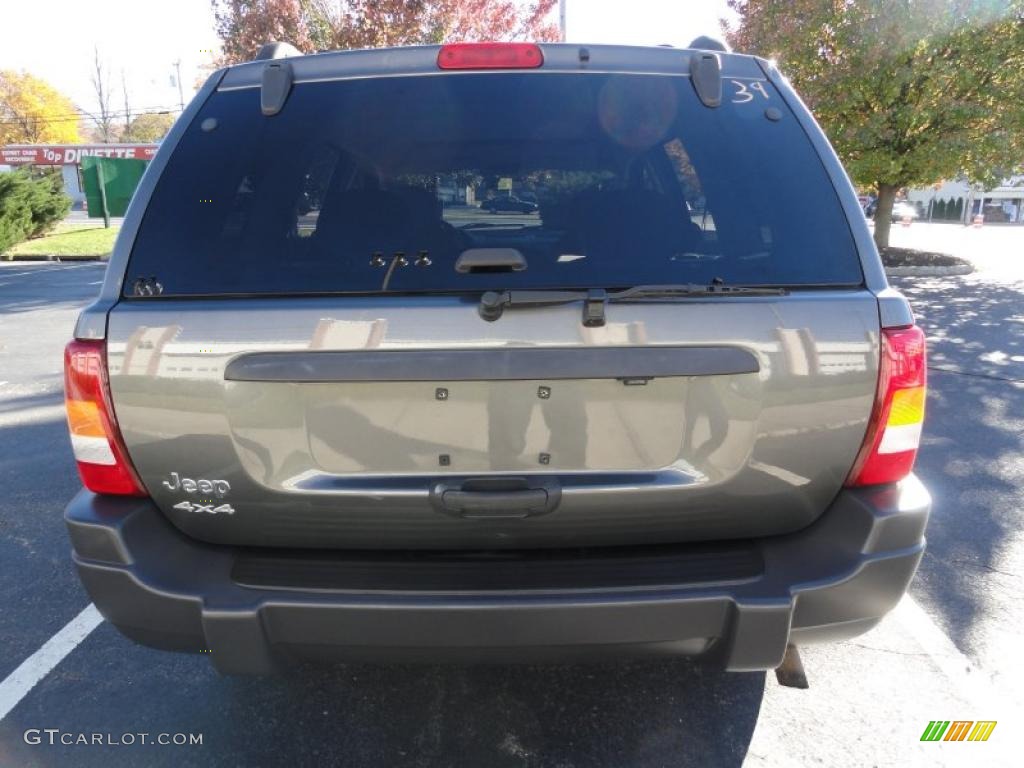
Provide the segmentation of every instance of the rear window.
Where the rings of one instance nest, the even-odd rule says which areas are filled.
[[[135,278],[156,276],[166,295],[291,293],[448,292],[514,288],[588,288],[713,281],[761,285],[857,285],[863,280],[849,227],[819,158],[791,112],[766,80],[726,80],[726,96],[720,108],[703,107],[685,76],[530,72],[415,76],[297,84],[279,115],[262,116],[258,88],[214,93],[188,128],[158,182],[134,246],[124,286],[130,294]],[[527,262],[523,271],[466,273],[454,269],[460,253],[481,248],[516,249]]]

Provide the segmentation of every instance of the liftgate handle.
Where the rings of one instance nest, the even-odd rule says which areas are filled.
[[[431,499],[435,507],[447,514],[463,518],[484,519],[511,518],[518,519],[545,514],[554,510],[560,500],[561,493],[558,484],[550,481],[531,483],[524,478],[474,478],[455,484],[437,483],[431,490]]]

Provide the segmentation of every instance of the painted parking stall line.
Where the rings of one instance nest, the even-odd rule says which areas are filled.
[[[45,643],[0,683],[0,720],[4,719],[25,696],[104,620],[92,603],[91,603],[73,619]]]
[[[0,265],[0,276],[5,277],[33,276],[46,273],[59,272],[65,272],[69,270],[89,269],[99,265],[105,268],[106,262],[90,262],[72,263],[62,262],[57,265],[52,262],[40,262],[38,267],[31,267],[27,269],[20,266],[16,267],[4,266]],[[19,268],[23,270],[16,272],[7,270]]]
[[[980,715],[997,715],[1006,719],[1011,712],[1018,711],[1020,704],[1012,699],[989,675],[973,663],[956,645],[924,608],[908,592],[887,618],[899,624],[932,661],[956,691],[971,703]]]

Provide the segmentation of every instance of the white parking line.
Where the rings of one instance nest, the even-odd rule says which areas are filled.
[[[91,262],[73,263],[63,262],[59,264],[52,262],[43,262],[37,267],[33,267],[20,272],[7,271],[12,268],[0,265],[0,276],[7,277],[12,277],[66,271],[73,269],[88,269],[100,265],[105,267],[105,264],[97,262]]]
[[[918,644],[952,685],[954,690],[968,700],[977,710],[974,714],[978,719],[1007,717],[1018,707],[1002,691],[991,677],[971,662],[910,594],[906,594],[888,618],[896,620]]]
[[[919,604],[908,593],[888,617],[897,621],[914,639],[953,685],[955,691],[972,703],[982,715],[1000,717],[1015,707],[996,687],[992,679],[973,664],[956,646]],[[91,602],[86,608],[13,671],[0,685],[0,722],[51,671],[104,620]]]
[[[0,721],[51,671],[104,620],[94,605],[90,603],[84,610],[50,639],[0,683]]]

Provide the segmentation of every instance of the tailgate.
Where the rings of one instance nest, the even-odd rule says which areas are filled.
[[[110,313],[108,355],[114,405],[132,460],[157,504],[184,531],[204,540],[249,545],[367,548],[481,548],[618,544],[762,536],[792,531],[812,522],[837,493],[859,449],[871,409],[877,380],[878,317],[875,297],[863,290],[806,290],[785,296],[610,305],[605,327],[584,328],[578,304],[507,312],[498,324],[481,321],[474,304],[456,297],[243,299],[122,302]]]

